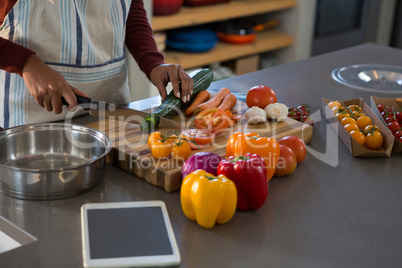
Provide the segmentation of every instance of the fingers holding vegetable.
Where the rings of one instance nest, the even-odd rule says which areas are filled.
[[[173,89],[174,95],[179,98],[185,103],[189,101],[192,93],[194,89],[193,81],[189,75],[184,71],[180,65],[170,64],[162,64],[152,69],[150,75],[150,79],[153,84],[157,87],[163,101],[167,97],[166,89],[167,83],[171,82]]]

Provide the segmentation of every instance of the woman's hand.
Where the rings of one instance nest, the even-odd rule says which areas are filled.
[[[153,84],[157,87],[163,101],[167,95],[166,88],[167,85],[170,81],[172,84],[174,94],[177,98],[181,98],[183,102],[189,101],[194,89],[193,81],[189,75],[184,71],[180,65],[170,64],[162,64],[152,69],[150,75],[150,79]]]
[[[51,68],[42,61],[35,55],[32,55],[26,63],[22,72],[22,76],[27,88],[40,106],[45,107],[47,111],[52,111],[57,114],[62,113],[62,103],[61,96],[67,101],[69,110],[77,106],[77,100],[75,94],[87,97],[87,95],[69,84],[62,75]]]

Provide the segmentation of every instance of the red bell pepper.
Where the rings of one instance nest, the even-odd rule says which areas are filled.
[[[237,205],[237,209],[242,210],[255,210],[261,207],[264,203],[268,194],[268,190],[267,169],[263,158],[256,154],[247,153],[243,156],[236,156],[238,157],[231,156],[228,158],[220,161],[217,170],[217,175],[223,174],[235,183],[237,190],[238,199]]]

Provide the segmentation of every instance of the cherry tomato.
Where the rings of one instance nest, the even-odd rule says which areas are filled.
[[[337,113],[336,116],[340,122],[341,120],[342,122],[342,119],[346,117],[350,117],[350,115],[346,112],[339,112],[341,113]]]
[[[342,112],[342,108],[336,107],[334,107],[331,109],[334,114],[336,115],[338,113]]]
[[[172,143],[170,142],[163,141],[159,140],[155,140],[151,145],[151,153],[153,156],[154,157],[158,159],[168,158],[171,152]]]
[[[355,131],[351,131],[350,134],[355,141],[359,144],[363,146],[365,144],[365,140],[366,138],[364,134],[362,132],[354,130]]]
[[[306,124],[310,124],[308,125],[314,126],[314,122],[312,118],[313,117],[307,116],[303,116],[301,123],[302,122]]]
[[[387,125],[389,129],[390,129],[393,134],[395,134],[399,129],[400,131],[401,125],[397,122],[399,121],[392,121],[387,124]]]
[[[380,147],[382,145],[383,141],[383,137],[381,133],[377,132],[369,132],[366,137],[366,139],[365,143],[368,147],[372,149],[376,149]]]
[[[352,111],[350,112],[356,111],[362,113],[363,113],[363,112],[362,108],[358,105],[349,105],[348,107],[347,105],[347,110]]]
[[[173,143],[171,150],[171,154],[174,159],[184,161],[191,156],[191,147],[188,141],[182,140],[179,139],[179,142],[175,143]]]
[[[377,106],[377,107],[380,113],[382,113],[385,109],[386,108],[385,105],[380,104],[378,105]]]
[[[332,101],[328,103],[328,106],[332,109],[336,107],[337,108],[341,108],[341,103],[340,105],[339,101]]]
[[[372,124],[372,121],[368,116],[364,115],[363,115],[358,118],[357,118],[356,122],[358,126],[360,129],[364,129],[367,126]]]
[[[354,119],[356,120],[365,114],[361,113],[363,112],[356,111],[351,111],[353,112],[349,115]]]
[[[198,129],[206,129],[210,132],[216,134],[218,134],[222,132],[230,125],[232,121],[231,120],[225,112],[221,109],[217,108],[212,108],[214,109],[208,109],[203,111],[196,116],[195,120],[195,124]]]
[[[297,108],[301,110],[304,115],[309,115],[310,113],[310,108],[308,104],[301,104],[303,105],[299,105]]]
[[[376,131],[377,132],[381,132],[378,126],[372,124],[370,125],[369,125],[364,128],[364,132],[372,132]]]
[[[394,132],[394,137],[399,140],[401,140],[402,138],[402,130],[397,131],[395,134]]]
[[[297,166],[297,162],[295,153],[287,146],[283,145],[279,145],[280,149],[280,156],[279,156],[274,175],[274,177],[278,177],[288,175],[294,172]]]
[[[355,124],[357,126],[356,120],[350,117],[346,117],[341,120],[341,124],[344,126],[348,124]]]
[[[277,97],[274,91],[274,90],[267,86],[263,85],[259,85],[251,88],[248,92],[246,96],[246,103],[249,108],[254,107],[252,106],[257,106],[262,109],[263,109],[269,104],[278,102],[277,101]]]
[[[290,107],[288,110],[288,117],[289,117],[296,120],[301,121],[302,117],[302,113],[301,112],[298,108],[294,107]]]
[[[402,142],[402,130],[397,131],[394,135],[395,137],[395,138],[401,142]]]
[[[355,124],[346,124],[344,127],[347,131],[349,133],[352,131],[357,130],[355,131],[359,131],[359,127]]]
[[[151,149],[152,144],[157,140],[162,140],[162,137],[160,136],[164,135],[160,132],[154,132],[151,134],[150,135],[148,139],[148,145]]]
[[[395,116],[401,126],[402,124],[402,111],[399,111],[395,113]]]
[[[394,115],[388,115],[388,116],[384,118],[385,122],[388,124],[392,122],[397,122],[398,124],[398,121],[395,117]]]
[[[306,154],[306,149],[304,141],[300,138],[296,136],[287,136],[278,140],[278,142],[280,145],[284,145],[288,147],[294,152],[296,157],[297,163],[301,163],[305,158]]]

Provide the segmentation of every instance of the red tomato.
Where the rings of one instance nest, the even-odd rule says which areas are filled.
[[[246,98],[246,103],[249,108],[254,107],[252,106],[257,106],[262,109],[263,109],[269,104],[278,102],[277,101],[277,97],[274,91],[270,88],[266,86],[262,85],[258,85],[251,88],[248,92]]]
[[[213,141],[215,137],[215,134],[211,133],[206,129],[186,129],[188,130],[183,130],[180,135],[182,137],[188,140],[190,145],[191,149],[200,149],[204,147]],[[192,142],[190,141],[194,141],[196,144]]]
[[[231,120],[228,116],[226,112],[221,109],[217,108],[212,108],[214,109],[208,109],[203,111],[196,116],[195,120],[195,124],[198,129],[206,129],[211,133],[218,134],[222,132],[230,125],[232,121]]]
[[[394,122],[398,123],[398,120],[392,115],[390,115],[384,118],[384,119],[387,124],[392,123],[390,122]]]
[[[399,123],[400,124],[402,125],[402,111],[399,111],[395,113],[395,116]]]
[[[278,177],[288,175],[294,172],[297,166],[297,162],[295,153],[289,147],[284,145],[280,145],[280,154],[277,165],[275,170],[274,177]]]
[[[297,161],[297,163],[301,163],[305,158],[306,154],[306,148],[304,143],[303,140],[296,136],[286,136],[286,137],[279,139],[278,142],[280,145],[284,145],[288,147],[295,153]]]
[[[402,143],[402,130],[400,130],[394,133],[395,138],[401,141]]]
[[[397,131],[394,135],[395,137],[395,138],[401,142],[402,142],[402,130]]]
[[[399,123],[396,121],[390,121],[387,125],[389,129],[390,129],[393,134],[397,132],[401,127]]]
[[[380,105],[377,105],[377,107],[380,113],[381,113],[386,110],[386,106],[382,104],[378,104]]]

